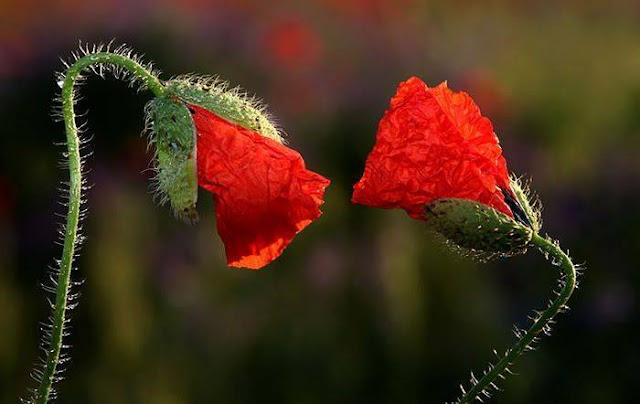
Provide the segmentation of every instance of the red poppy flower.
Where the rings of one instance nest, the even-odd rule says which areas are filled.
[[[475,201],[488,205],[513,218],[509,175],[498,139],[489,120],[481,115],[479,108],[465,92],[452,92],[444,82],[433,89],[417,78],[413,77],[400,85],[379,125],[376,143],[367,159],[363,176],[354,187],[353,202],[375,207],[405,209],[412,218],[424,219],[424,206],[439,198],[461,198]]]
[[[324,45],[322,39],[309,23],[299,16],[293,15],[273,20],[262,37],[263,45],[267,52],[279,66],[290,71],[294,71],[306,68],[311,68],[317,65],[321,61],[324,49]]]
[[[190,105],[197,134],[197,153],[198,185],[213,194],[215,199],[218,232],[225,245],[227,259],[229,266],[259,269],[278,257],[296,234],[321,215],[319,207],[323,202],[324,189],[329,185],[329,180],[307,169],[300,154],[278,142],[225,120],[205,109],[194,105]]]

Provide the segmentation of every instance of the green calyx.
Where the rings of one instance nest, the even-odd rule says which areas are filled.
[[[491,256],[510,256],[526,252],[534,233],[533,229],[523,224],[487,205],[470,200],[455,198],[444,198],[433,201],[425,207],[425,217],[428,225],[434,230],[456,245],[474,252]]]
[[[249,97],[237,88],[229,89],[227,83],[214,78],[195,76],[181,76],[166,82],[166,94],[174,96],[188,103],[199,106],[208,110],[227,121],[257,132],[263,136],[279,142],[284,143],[282,138],[266,112],[265,107],[257,99]]]
[[[196,130],[189,110],[184,103],[166,95],[154,99],[147,105],[147,122],[151,131],[150,142],[155,145],[156,151],[155,157],[156,183],[156,190],[160,198],[161,203],[169,202],[176,216],[189,222],[197,221],[198,217],[196,209],[198,183],[197,178]]]

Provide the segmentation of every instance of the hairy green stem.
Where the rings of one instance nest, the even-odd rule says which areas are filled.
[[[68,199],[68,210],[64,235],[63,250],[58,274],[49,340],[45,341],[47,349],[44,367],[39,377],[39,384],[33,395],[32,401],[39,404],[46,404],[51,396],[53,383],[56,379],[56,372],[59,364],[63,338],[65,333],[66,315],[69,303],[70,276],[78,237],[78,229],[82,192],[82,164],[79,147],[80,143],[75,119],[74,104],[74,87],[81,72],[92,65],[105,64],[116,66],[125,69],[138,79],[157,96],[161,96],[164,91],[164,86],[154,74],[136,61],[126,56],[109,52],[95,52],[80,58],[67,69],[62,87],[62,110],[66,133],[69,172],[70,176]]]
[[[496,389],[495,380],[502,375],[515,360],[536,341],[536,337],[543,331],[549,331],[548,326],[555,315],[562,311],[574,291],[576,284],[576,269],[570,258],[558,245],[548,238],[534,234],[531,242],[536,247],[553,263],[561,268],[561,289],[557,296],[543,312],[538,312],[533,324],[493,367],[492,365],[487,372],[477,382],[473,381],[473,385],[459,400],[458,404],[470,403],[476,399],[482,402],[481,394],[488,398],[488,388]]]

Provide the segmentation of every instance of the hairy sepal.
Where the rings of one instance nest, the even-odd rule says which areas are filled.
[[[190,222],[196,221],[198,217],[196,209],[198,184],[197,179],[197,164],[196,131],[191,114],[187,106],[181,101],[169,96],[157,98],[151,101],[147,108],[148,123],[151,130],[150,141],[155,147],[156,190],[159,194],[161,203],[168,201],[177,217]]]
[[[191,75],[178,77],[166,82],[166,92],[188,103],[199,106],[230,122],[251,130],[255,131],[261,135],[281,143],[285,143],[279,131],[266,111],[266,107],[257,99],[249,96],[238,88],[230,88],[226,82],[214,78]]]
[[[425,207],[425,213],[426,221],[429,227],[456,245],[474,252],[494,256],[510,256],[526,252],[534,233],[532,229],[516,221],[512,218],[484,204],[469,200],[457,198],[443,198],[434,201]]]

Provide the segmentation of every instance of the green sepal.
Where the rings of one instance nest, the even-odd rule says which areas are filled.
[[[278,130],[272,122],[263,105],[254,98],[248,97],[238,89],[229,89],[227,83],[213,78],[194,76],[182,76],[166,82],[166,94],[172,95],[188,103],[196,105],[206,109],[225,120],[256,132],[270,139],[283,143],[283,139],[279,134]]]
[[[534,233],[532,229],[516,221],[510,217],[487,205],[470,200],[455,198],[443,198],[428,204],[425,209],[425,216],[428,226],[456,245],[471,251],[490,255],[509,256],[526,252]]]
[[[510,187],[523,212],[527,217],[534,232],[538,233],[542,227],[540,211],[540,204],[535,196],[529,189],[528,184],[523,183],[523,180],[514,176],[511,176],[510,181]]]
[[[151,131],[151,143],[155,144],[156,149],[155,162],[157,191],[161,198],[161,202],[169,202],[176,216],[187,221],[192,222],[198,219],[196,208],[198,186],[197,171],[196,131],[190,111],[184,103],[169,96],[163,96],[155,99],[150,102],[147,108],[148,119]]]

